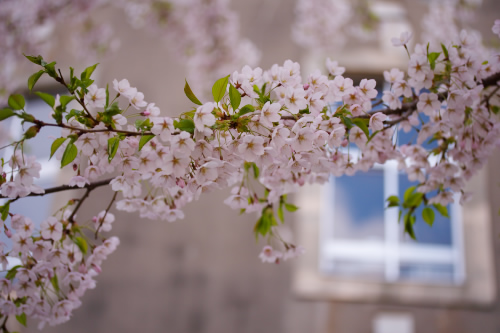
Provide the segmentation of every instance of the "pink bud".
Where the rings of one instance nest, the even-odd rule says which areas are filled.
[[[5,233],[8,238],[11,238],[12,237],[12,233],[8,228],[7,230],[6,228]]]
[[[310,85],[307,83],[303,85],[303,89],[305,90],[309,90],[308,89]]]
[[[140,113],[142,116],[148,116],[152,113],[150,111],[146,110]]]
[[[73,165],[73,170],[76,172],[78,168],[78,166],[75,162]]]
[[[96,217],[95,215],[92,219],[93,222],[96,223],[97,223],[98,219],[97,215]]]
[[[102,270],[101,270],[100,266],[96,265],[97,264],[92,264],[92,268],[98,273],[101,273]]]
[[[348,143],[349,143],[347,139],[344,139],[341,144],[342,147],[347,147]]]
[[[185,179],[179,178],[176,183],[180,188],[184,188],[186,185],[185,181],[183,180]]]
[[[85,264],[83,263],[82,262],[79,266],[79,267],[78,271],[83,274],[86,274],[87,273],[87,269]]]

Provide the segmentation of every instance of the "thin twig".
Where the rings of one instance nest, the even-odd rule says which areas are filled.
[[[98,233],[109,211],[110,210],[113,203],[116,199],[118,192],[115,192],[107,208],[106,208],[104,216],[102,218],[101,222],[96,230],[95,235],[95,239],[99,238],[98,237]]]
[[[79,200],[77,205],[69,217],[68,220],[69,223],[74,223],[74,217],[79,209],[82,205],[85,200],[89,195],[92,190],[88,188],[87,189],[85,193]]]

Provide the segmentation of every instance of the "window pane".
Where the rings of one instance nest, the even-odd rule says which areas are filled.
[[[334,237],[342,239],[369,239],[384,240],[384,185],[383,172],[379,170],[372,170],[368,172],[356,174],[355,176],[343,176],[335,179],[334,210]]]
[[[377,262],[357,261],[337,259],[332,261],[331,269],[331,273],[341,276],[352,277],[374,280],[384,280],[384,264]]]
[[[432,227],[426,224],[422,217],[422,211],[423,207],[421,205],[416,212],[416,222],[414,226],[415,233],[418,243],[448,245],[452,245],[451,220],[443,216],[435,211],[435,219]],[[417,184],[416,182],[410,182],[406,174],[399,174],[399,190],[401,201],[403,198],[404,193],[408,188]],[[402,222],[400,222],[402,233],[402,238],[403,242],[416,242],[404,233],[404,226]],[[448,204],[448,211],[450,211],[450,207]]]
[[[454,275],[454,268],[453,264],[437,264],[407,263],[403,263],[400,267],[400,280],[407,280],[423,282],[433,282],[452,283]]]

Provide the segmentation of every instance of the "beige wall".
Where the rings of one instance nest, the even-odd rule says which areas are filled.
[[[52,328],[46,328],[42,332],[118,332],[227,333],[246,332],[250,333],[339,332],[355,333],[370,332],[372,318],[380,311],[402,311],[414,314],[417,332],[498,332],[500,328],[500,308],[498,301],[488,310],[406,307],[378,304],[346,303],[329,303],[297,300],[291,292],[292,262],[275,265],[261,264],[257,256],[262,246],[256,244],[252,232],[256,215],[240,215],[222,203],[228,195],[227,191],[217,191],[186,207],[186,219],[172,223],[140,220],[137,215],[118,212],[113,231],[121,240],[121,246],[104,264],[96,289],[88,291],[84,298],[82,307],[75,311],[71,322]],[[120,28],[123,38],[121,50],[110,59],[101,62],[98,82],[101,86],[114,79],[126,78],[145,93],[147,102],[155,102],[165,115],[175,116],[189,108],[190,104],[183,92],[185,74],[180,61],[173,56],[168,46],[158,42],[156,37],[132,29],[115,16],[113,20]],[[289,29],[293,14],[292,0],[266,0],[252,1],[234,0],[234,4],[242,18],[242,34],[255,42],[262,52],[261,66],[265,69],[274,63],[280,63],[289,58],[299,61],[304,58],[304,53],[290,41]],[[491,234],[495,241],[496,252],[500,253],[498,208],[500,204],[500,191],[497,167],[500,163],[497,157],[490,168],[490,176],[498,181],[490,181],[495,231]],[[103,210],[110,197],[110,190],[100,188],[85,205],[92,212]],[[492,22],[491,1],[484,6],[489,9],[487,22]],[[37,332],[34,322],[28,331]],[[72,65],[65,58],[60,65]],[[414,8],[419,6],[407,0]]]

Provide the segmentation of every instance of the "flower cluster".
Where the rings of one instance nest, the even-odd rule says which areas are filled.
[[[414,237],[413,226],[417,207],[446,213],[446,205],[453,201],[453,193],[461,193],[464,201],[469,195],[463,191],[466,182],[485,162],[499,143],[500,132],[499,111],[500,54],[492,53],[486,57],[474,38],[463,31],[458,39],[434,52],[418,43],[411,52],[406,44],[410,35],[403,35],[398,43],[406,47],[410,57],[406,73],[394,68],[383,74],[389,86],[378,101],[375,79],[364,79],[357,83],[341,74],[345,70],[332,60],[327,60],[328,76],[317,71],[303,78],[298,63],[288,60],[267,70],[246,66],[216,81],[212,88],[213,100],[203,103],[197,98],[187,83],[184,90],[187,96],[196,106],[176,118],[162,116],[159,108],[125,79],[115,80],[111,88],[99,88],[91,78],[96,65],[88,67],[78,77],[71,71],[67,78],[39,56],[26,58],[43,68],[29,78],[28,85],[31,90],[41,75],[48,75],[65,86],[69,95],[55,96],[37,93],[53,110],[53,123],[44,122],[24,110],[24,98],[13,94],[9,99],[9,108],[0,109],[0,120],[17,117],[32,125],[16,145],[15,153],[0,169],[1,199],[9,199],[0,209],[5,235],[12,240],[12,248],[2,244],[2,265],[8,256],[18,258],[21,263],[8,271],[2,283],[1,315],[31,316],[52,324],[66,320],[87,288],[93,287],[92,277],[100,271],[100,263],[118,244],[117,238],[103,238],[102,233],[111,231],[114,217],[109,211],[115,201],[117,210],[139,213],[141,217],[172,222],[183,217],[186,204],[213,190],[231,187],[232,193],[224,203],[242,212],[260,212],[254,228],[256,237],[264,237],[268,243],[259,255],[263,262],[277,262],[299,255],[304,249],[281,239],[277,227],[284,219],[284,210],[293,211],[298,208],[287,201],[287,195],[296,191],[306,183],[324,183],[332,176],[351,175],[394,159],[416,185],[408,190],[403,201],[396,197],[388,197],[389,205],[400,207],[406,232]],[[50,151],[73,176],[67,185],[45,190],[34,185],[33,180],[39,176],[40,165],[17,148],[26,140],[34,138],[47,126],[61,127],[61,137],[54,140]],[[55,215],[46,219],[38,232],[30,220],[10,210],[10,203],[24,196],[45,194],[68,189],[76,185],[86,191],[80,200],[70,202]],[[89,221],[76,221],[76,213],[94,188],[109,184],[115,193],[108,208]],[[409,133],[410,140],[401,139],[404,132]],[[127,118],[136,118],[133,124],[128,123]],[[264,189],[256,188],[257,181]]]

